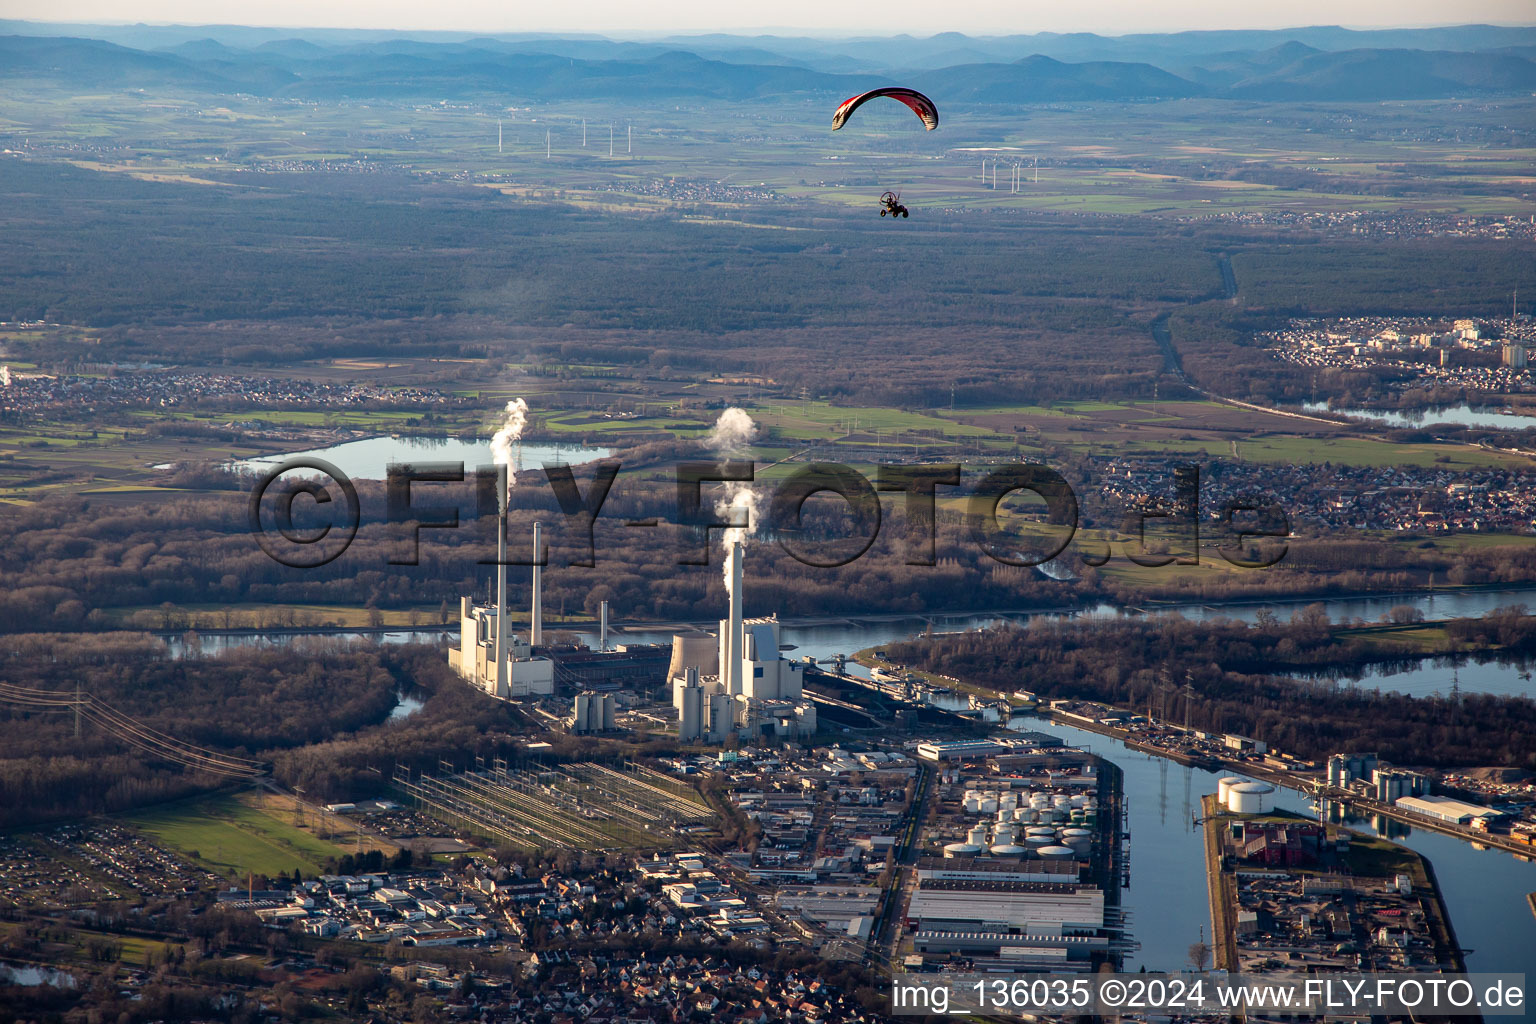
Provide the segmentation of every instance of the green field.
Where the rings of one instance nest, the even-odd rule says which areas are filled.
[[[296,869],[311,876],[320,874],[326,860],[348,852],[248,805],[233,795],[191,800],[123,816],[121,820],[168,847],[200,861],[211,870],[241,881],[251,874],[277,875],[290,874]]]

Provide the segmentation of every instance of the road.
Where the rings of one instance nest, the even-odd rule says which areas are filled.
[[[893,871],[883,899],[883,909],[871,932],[868,948],[888,964],[894,959],[901,935],[901,922],[897,915],[906,902],[905,890],[915,874],[908,869],[915,861],[921,824],[926,817],[927,803],[936,773],[929,766],[920,763],[912,803],[908,809],[900,837],[892,852]]]

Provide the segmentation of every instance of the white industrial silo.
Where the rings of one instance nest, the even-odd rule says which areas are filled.
[[[1228,809],[1233,813],[1256,814],[1267,812],[1275,788],[1268,784],[1259,782],[1242,782],[1230,787],[1228,793]]]
[[[1243,781],[1240,777],[1229,776],[1221,778],[1218,782],[1217,797],[1218,805],[1224,808],[1229,805],[1229,800],[1228,795],[1231,787],[1239,784]]]

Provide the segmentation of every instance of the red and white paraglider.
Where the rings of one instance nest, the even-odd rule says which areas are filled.
[[[833,116],[832,127],[834,131],[840,130],[863,104],[876,98],[892,98],[905,105],[919,117],[928,131],[937,129],[939,116],[936,105],[928,97],[913,89],[902,87],[887,87],[873,90],[851,97],[838,106]],[[881,216],[891,216],[893,220],[908,217],[908,209],[900,203],[900,194],[888,191],[881,197]]]
[[[865,92],[844,101],[834,112],[832,126],[834,131],[841,129],[855,111],[865,103],[876,98],[888,97],[903,103],[919,117],[929,131],[937,129],[939,116],[936,106],[929,98],[913,89],[902,87],[886,87]]]

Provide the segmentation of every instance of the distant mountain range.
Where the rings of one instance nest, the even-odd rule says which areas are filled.
[[[1089,34],[1046,34],[984,38],[948,33],[926,38],[837,39],[703,35],[638,42],[595,37],[263,29],[234,26],[70,26],[0,20],[0,79],[51,80],[63,87],[96,89],[165,87],[315,100],[368,99],[553,101],[569,99],[700,97],[746,100],[792,95],[845,96],[885,81],[905,81],[953,103],[998,104],[1202,97],[1265,101],[1361,101],[1536,93],[1536,29],[1472,25],[1438,29],[1353,31],[1335,27],[1106,37]]]

